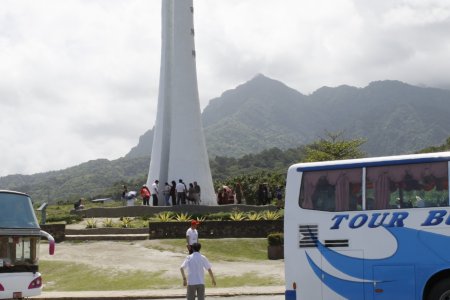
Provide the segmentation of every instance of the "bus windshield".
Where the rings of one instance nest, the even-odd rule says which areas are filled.
[[[39,228],[38,222],[35,216],[30,198],[25,195],[10,193],[0,193],[0,228],[22,228],[26,229],[31,228]]]
[[[39,247],[39,237],[0,236],[0,273],[16,271],[37,271]]]

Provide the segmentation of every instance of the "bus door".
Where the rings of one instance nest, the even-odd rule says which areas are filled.
[[[335,250],[332,248],[328,248],[321,251],[322,287],[322,300],[343,299],[365,300],[364,285],[364,278],[362,278],[364,273],[364,264],[362,259],[352,262],[352,273],[357,273],[359,278],[352,277],[347,274],[345,268],[349,266],[344,261],[327,261],[326,257],[335,257],[339,256],[346,257],[354,257],[363,258],[363,250]],[[324,251],[333,251],[336,255],[327,255]]]
[[[400,265],[396,266],[373,266],[373,277],[375,281],[374,286],[374,300],[389,300],[393,299],[400,300],[406,300],[415,299],[415,271],[414,266],[408,265]]]

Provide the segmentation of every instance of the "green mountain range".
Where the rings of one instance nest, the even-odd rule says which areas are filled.
[[[450,133],[450,91],[440,89],[419,87],[396,81],[379,81],[370,83],[367,87],[358,88],[345,85],[334,88],[322,87],[310,95],[304,95],[281,82],[259,75],[234,89],[224,92],[220,97],[212,99],[202,114],[202,118],[209,157],[222,156],[239,157],[246,154],[259,152],[265,149],[275,147],[286,149],[306,144],[323,136],[326,131],[334,132],[343,131],[348,138],[363,138],[367,140],[362,149],[371,156],[411,153],[432,145],[443,143]],[[139,144],[126,155],[126,158],[148,156],[151,152],[152,130],[148,130],[139,140]]]
[[[215,173],[227,174],[225,164],[235,161],[240,166],[250,161],[266,160],[269,156],[272,164],[254,164],[247,166],[248,170],[260,168],[280,166],[298,157],[301,146],[323,137],[326,131],[333,132],[344,131],[347,138],[363,138],[367,140],[362,149],[371,156],[412,153],[428,147],[445,144],[450,132],[450,91],[441,89],[417,87],[397,81],[383,81],[373,82],[363,88],[340,86],[335,88],[323,87],[309,95],[304,95],[280,82],[266,77],[261,74],[232,90],[224,92],[220,97],[211,100],[202,115],[208,153],[213,160],[212,167],[213,177],[222,178]],[[119,198],[121,191],[121,184],[127,183],[131,189],[136,189],[145,181],[148,171],[153,132],[150,130],[140,137],[139,142],[125,157],[112,161],[101,159],[91,161],[63,170],[30,175],[11,175],[0,178],[0,189],[10,189],[29,193],[36,202],[57,202],[74,201],[81,197],[89,199],[108,197]],[[278,149],[300,149],[283,153]],[[242,157],[236,160],[224,157]],[[262,155],[253,155],[261,151]]]

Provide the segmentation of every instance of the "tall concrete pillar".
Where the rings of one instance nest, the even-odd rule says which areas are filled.
[[[201,204],[210,205],[215,205],[216,201],[201,120],[201,115],[198,91],[196,68],[196,56],[194,38],[193,13],[193,0],[162,0],[162,45],[158,104],[149,172],[147,182],[149,186],[158,178],[160,190],[164,187],[164,183],[183,179],[187,186],[195,181],[201,186]],[[162,192],[158,204],[163,205]]]

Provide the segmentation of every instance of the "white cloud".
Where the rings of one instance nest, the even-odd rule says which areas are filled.
[[[69,167],[91,159],[102,158],[114,159],[124,155],[136,144],[140,135],[153,126],[155,120],[159,78],[161,0],[2,0],[0,15],[0,136],[0,176],[15,173],[32,173]],[[222,1],[194,0],[195,14],[197,65],[201,103],[203,109],[209,100],[261,73],[284,82],[303,93],[310,93],[324,85],[333,86],[344,84],[363,86],[373,80],[396,79],[410,83],[449,88],[450,82],[450,4],[445,0],[422,1],[418,0],[319,0],[315,1],[297,0],[226,0]]]

